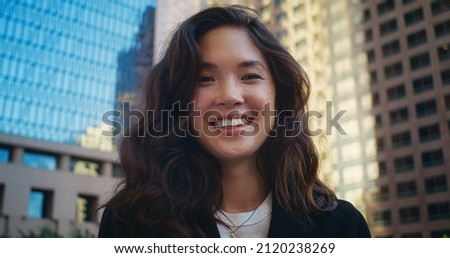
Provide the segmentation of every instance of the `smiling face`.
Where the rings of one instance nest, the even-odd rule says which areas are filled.
[[[275,109],[275,87],[269,67],[262,53],[255,45],[247,32],[241,28],[223,26],[212,30],[205,34],[199,41],[202,57],[202,68],[199,80],[195,89],[193,98],[195,111],[191,118],[193,128],[197,135],[197,141],[210,153],[220,161],[236,161],[255,158],[258,151],[267,138],[276,118],[268,112]]]

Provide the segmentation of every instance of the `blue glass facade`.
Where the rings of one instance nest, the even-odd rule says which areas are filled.
[[[118,60],[121,53],[136,46],[142,16],[147,9],[156,7],[156,0],[73,1],[65,0],[24,0],[20,1],[1,1],[0,10],[0,133],[9,134],[60,143],[80,144],[80,136],[84,134],[88,127],[101,127],[103,113],[114,108],[119,74]]]

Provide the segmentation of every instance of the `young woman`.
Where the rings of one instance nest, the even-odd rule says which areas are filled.
[[[349,203],[335,198],[335,194],[318,179],[318,156],[308,130],[306,107],[309,91],[308,79],[301,67],[264,26],[251,11],[239,6],[209,8],[194,15],[182,23],[174,32],[162,60],[151,70],[146,90],[146,118],[130,130],[130,137],[124,137],[120,149],[120,160],[125,172],[125,179],[116,195],[106,204],[99,231],[99,237],[371,237],[363,216]]]

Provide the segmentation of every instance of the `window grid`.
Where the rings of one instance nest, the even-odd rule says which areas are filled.
[[[423,143],[431,141],[440,139],[440,129],[439,124],[432,124],[434,125],[430,125],[419,127],[419,138],[421,143]]]
[[[404,18],[405,24],[406,26],[410,26],[424,20],[424,15],[422,7],[417,9],[413,10],[404,14]]]
[[[431,63],[429,54],[430,53],[426,52],[424,53],[423,53],[410,57],[410,67],[412,71],[418,70],[422,68],[430,66]]]
[[[417,103],[416,106],[416,116],[419,118],[421,118],[436,114],[437,112],[437,107],[436,100],[434,99],[430,100],[429,100]]]
[[[444,158],[442,149],[438,149],[440,150],[434,150],[422,152],[422,163],[424,168],[429,168],[437,166],[440,166],[444,164]]]
[[[426,75],[428,76],[421,77],[414,80],[413,81],[413,89],[415,94],[418,94],[432,90],[434,88],[433,77],[430,75]]]

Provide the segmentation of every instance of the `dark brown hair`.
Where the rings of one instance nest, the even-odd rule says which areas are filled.
[[[307,216],[312,212],[319,212],[334,208],[335,194],[318,179],[318,156],[308,130],[306,112],[306,105],[309,94],[309,82],[302,68],[258,19],[255,12],[239,6],[230,7],[212,7],[199,12],[181,23],[173,33],[164,56],[152,69],[145,90],[145,110],[152,110],[134,127],[130,128],[129,137],[124,137],[120,147],[120,161],[125,173],[125,178],[115,196],[106,204],[115,216],[124,221],[129,228],[128,236],[171,237],[196,237],[204,235],[198,224],[200,219],[215,222],[214,214],[215,208],[220,206],[222,195],[220,177],[221,170],[215,158],[207,152],[188,134],[184,137],[179,136],[184,131],[189,131],[188,118],[181,110],[187,110],[201,71],[201,55],[198,43],[199,39],[209,31],[220,26],[232,26],[240,28],[248,32],[257,48],[261,51],[269,64],[276,87],[276,108],[278,113],[272,137],[268,137],[258,154],[258,168],[269,184],[274,197],[291,216]],[[162,110],[171,110],[171,120]],[[158,132],[165,137],[157,137]],[[174,109],[175,103],[180,108]],[[145,131],[145,137],[140,136]]]

